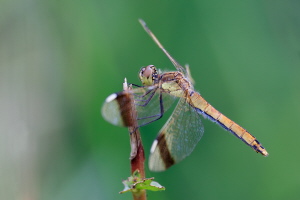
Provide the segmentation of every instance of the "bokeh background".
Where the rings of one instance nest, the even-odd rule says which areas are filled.
[[[266,158],[256,153],[229,133],[207,120],[203,120],[206,132],[195,150],[186,160],[162,173],[146,172],[147,177],[153,177],[167,189],[162,192],[148,192],[148,199],[299,199],[300,176],[299,135],[300,125],[300,2],[295,0],[279,1],[240,1],[236,0],[220,1],[199,0],[183,1],[88,0],[84,1],[72,0],[49,1],[27,0],[20,1],[1,0],[0,8],[0,199],[33,200],[83,200],[132,199],[131,194],[118,194],[123,188],[121,181],[130,175],[129,155],[130,149],[127,129],[111,125],[101,117],[100,109],[107,95],[121,90],[124,76],[132,83],[139,83],[137,75],[140,67],[153,64],[164,70],[174,70],[173,66],[138,23],[138,18],[143,18],[171,54],[182,64],[188,63],[196,83],[195,88],[215,107],[256,136],[271,155]],[[160,128],[165,122],[166,118],[141,129],[147,158],[151,144]]]

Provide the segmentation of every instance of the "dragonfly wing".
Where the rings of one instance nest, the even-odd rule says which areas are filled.
[[[131,99],[133,99],[135,108],[137,112],[137,117],[138,125],[142,126],[152,122],[161,117],[164,112],[169,109],[174,102],[176,97],[161,92],[158,86],[150,86],[148,87],[143,87],[135,88],[127,92],[123,91],[118,93],[114,93],[107,97],[106,101],[102,107],[102,115],[106,120],[114,125],[121,126],[130,126],[128,118],[132,117],[131,112]]]
[[[144,29],[154,41],[158,46],[165,54],[169,59],[178,71],[179,71],[186,75],[186,70],[177,62],[163,46],[156,37],[146,24],[142,19],[139,19],[140,24],[141,24]]]
[[[151,171],[163,171],[165,170],[174,164],[179,162],[191,153],[203,135],[204,129],[203,125],[201,121],[200,116],[195,109],[188,104],[184,98],[181,98],[172,114],[166,123],[160,131],[158,136],[154,142],[151,148],[151,153],[149,159],[149,167]]]
[[[141,102],[141,97],[135,97],[135,104],[138,115],[138,122],[139,126],[143,126],[155,121],[160,118],[161,118],[165,111],[169,109],[176,99],[177,98],[166,93],[161,92],[159,88],[155,88],[152,92],[155,92],[151,98],[152,94],[148,94],[148,97],[143,97]],[[144,105],[140,104],[144,102]],[[146,101],[146,106],[145,104]]]
[[[112,94],[107,97],[102,107],[101,112],[104,119],[114,125],[121,126],[131,126],[132,122],[130,124],[130,117],[133,116],[132,109],[133,104],[134,106],[132,99],[132,94],[128,92],[122,91],[124,92],[114,93]]]

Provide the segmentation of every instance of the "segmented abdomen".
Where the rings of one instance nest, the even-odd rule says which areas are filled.
[[[212,106],[198,93],[193,91],[189,91],[190,100],[188,100],[188,103],[196,109],[198,113],[199,113],[208,118],[212,121],[217,123],[218,124],[226,130],[232,133],[248,145],[253,148],[256,152],[260,153],[265,156],[268,156],[268,152],[265,149],[256,138],[243,128],[228,118]]]

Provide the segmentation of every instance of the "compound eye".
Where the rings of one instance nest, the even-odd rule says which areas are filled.
[[[151,75],[152,76],[153,71],[152,66],[153,68],[153,65],[149,65],[145,67],[142,73],[143,76],[148,79]]]
[[[149,65],[145,67],[140,70],[139,77],[143,85],[153,85],[154,82],[153,77],[154,72],[156,72],[156,70],[154,66],[153,65]]]

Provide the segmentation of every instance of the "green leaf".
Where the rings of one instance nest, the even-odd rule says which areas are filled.
[[[152,181],[155,179],[153,178],[149,178],[141,179],[140,177],[140,173],[137,171],[135,171],[131,177],[130,177],[126,180],[122,181],[125,187],[124,187],[123,191],[119,192],[120,194],[131,191],[131,192],[135,193],[139,193],[143,190],[158,191],[165,190],[165,187],[161,186],[158,182]]]
[[[138,189],[142,190],[143,189],[154,191],[159,191],[164,190],[166,189],[157,182],[151,180],[155,179],[153,178],[147,178],[149,179],[144,179],[144,180],[140,182],[135,184],[135,188]]]

